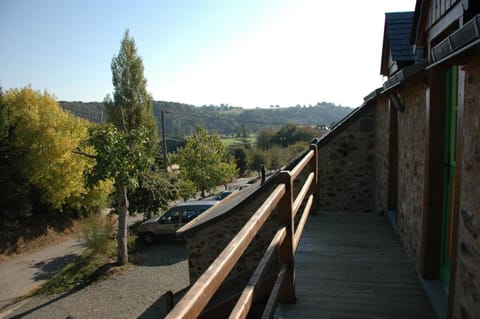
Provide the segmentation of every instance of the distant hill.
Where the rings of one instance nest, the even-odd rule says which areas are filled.
[[[347,107],[341,107],[331,103],[324,102],[308,106],[298,106],[283,108],[278,107],[247,109],[225,105],[216,106],[214,105],[197,107],[197,106],[173,102],[154,101],[154,112],[159,130],[161,130],[161,112],[165,110],[166,134],[170,137],[181,137],[192,133],[197,125],[202,125],[212,132],[224,135],[235,135],[243,124],[248,132],[254,132],[267,127],[279,127],[288,123],[310,126],[330,125],[339,121],[354,109]],[[106,116],[103,111],[103,102],[78,102],[58,101],[62,108],[78,116],[94,122],[106,121]]]

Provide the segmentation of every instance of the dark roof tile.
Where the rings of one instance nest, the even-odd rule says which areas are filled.
[[[412,44],[410,44],[410,38],[414,15],[414,12],[393,12],[391,13],[386,13],[386,18],[385,22],[386,26],[386,33],[390,46],[392,57],[393,60],[398,62],[409,61],[415,61],[415,55]]]

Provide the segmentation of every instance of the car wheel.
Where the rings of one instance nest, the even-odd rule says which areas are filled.
[[[154,234],[149,232],[150,233],[146,233],[143,235],[143,239],[146,244],[152,244],[154,240]]]

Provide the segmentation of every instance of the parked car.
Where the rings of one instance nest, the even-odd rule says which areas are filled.
[[[218,193],[212,196],[204,198],[203,200],[205,201],[212,200],[220,201],[227,197],[234,192],[236,191],[234,190],[226,190],[224,191],[218,192]]]
[[[147,243],[152,243],[157,238],[175,238],[177,229],[178,229],[208,209],[218,203],[218,200],[197,200],[193,201],[189,201],[177,204],[166,211],[163,215],[152,218],[141,223],[137,229],[140,237]]]

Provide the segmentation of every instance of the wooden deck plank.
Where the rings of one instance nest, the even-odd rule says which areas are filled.
[[[280,304],[275,314],[276,318],[390,318],[436,318],[414,271],[410,265],[398,239],[384,216],[355,214],[331,214],[321,213],[310,217],[296,255],[296,288],[297,302],[292,305]]]

